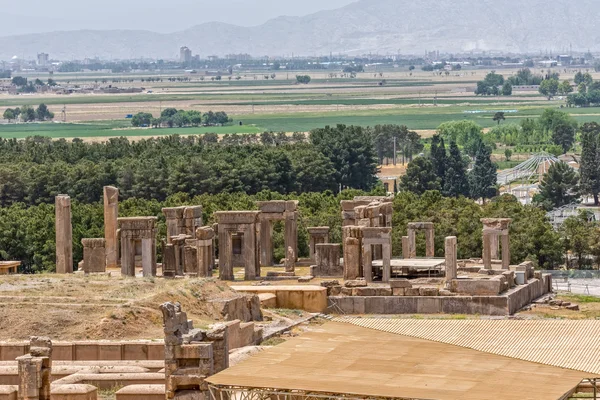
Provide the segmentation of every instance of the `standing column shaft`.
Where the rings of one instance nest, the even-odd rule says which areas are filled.
[[[447,237],[445,240],[445,271],[446,281],[449,282],[457,278],[457,237]]]
[[[219,276],[221,280],[234,280],[232,260],[232,237],[231,232],[227,231],[219,225]]]
[[[426,245],[426,257],[431,258],[435,257],[435,232],[433,228],[427,228],[429,229],[425,229]]]
[[[126,276],[135,277],[135,244],[134,240],[130,237],[126,236],[122,234],[121,241],[121,275]]]
[[[106,258],[106,264],[107,268],[117,268],[118,262],[118,243],[117,234],[118,204],[118,189],[111,186],[105,186],[104,189],[104,230]]]
[[[71,210],[71,201],[69,196],[65,195],[58,195],[55,199],[55,220],[56,234],[56,272],[60,274],[73,273],[72,237]]]
[[[414,229],[408,229],[408,258],[416,258],[416,233]]]
[[[383,244],[382,247],[383,270],[383,274],[382,279],[385,283],[389,282],[391,278],[391,245],[389,244]]]
[[[484,232],[483,237],[483,259],[484,269],[492,269],[491,254],[491,241],[490,234]]]
[[[372,246],[369,244],[363,244],[363,263],[364,277],[366,282],[369,283],[373,281],[372,262]]]
[[[273,250],[272,238],[273,232],[273,228],[271,220],[265,219],[261,219],[259,224],[261,233],[260,240],[260,263],[265,266],[272,266],[274,261]]]
[[[497,234],[495,234],[490,236],[490,249],[491,259],[494,260],[498,260],[499,258],[499,238]]]
[[[410,258],[409,243],[409,237],[407,236],[403,236],[402,239],[402,255],[404,259],[406,259]]]
[[[510,250],[510,244],[508,232],[502,234],[501,238],[502,246],[502,269],[507,270],[510,268],[510,259],[511,255]]]
[[[295,256],[297,261],[297,212],[286,212],[285,217],[285,226],[284,243],[286,251],[290,247],[292,248]]]

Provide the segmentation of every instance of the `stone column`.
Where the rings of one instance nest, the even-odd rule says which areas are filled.
[[[410,228],[408,230],[408,257],[409,259],[416,258],[416,232],[414,229]]]
[[[497,234],[491,234],[490,237],[490,241],[491,259],[494,260],[498,260],[499,258],[499,238]]]
[[[360,265],[361,265],[360,254],[360,239],[352,237],[347,237],[345,242],[344,249],[344,280],[354,280],[361,276]]]
[[[198,276],[203,277],[208,277],[212,276],[212,270],[214,262],[213,257],[214,252],[213,250],[213,246],[215,234],[214,229],[210,227],[202,227],[196,229],[197,263]]]
[[[273,257],[273,246],[272,241],[273,229],[273,225],[271,220],[266,218],[261,218],[260,223],[260,263],[265,266],[272,266],[274,262]]]
[[[174,277],[176,274],[176,265],[175,248],[173,244],[164,244],[163,249],[163,277]]]
[[[257,241],[255,225],[249,224],[247,229],[244,232],[242,240],[242,249],[243,257],[245,265],[245,280],[251,281],[256,279],[256,267],[257,269],[256,260],[256,239]]]
[[[107,261],[105,244],[107,240],[100,238],[96,239],[82,239],[83,251],[83,269],[86,274],[93,273],[102,273],[106,271],[106,261]]]
[[[457,278],[457,238],[453,236],[454,237],[445,237],[445,277],[448,284],[453,280]]]
[[[370,284],[373,280],[372,261],[372,246],[369,244],[363,244],[362,252],[363,254],[363,268],[365,281]]]
[[[491,247],[491,236],[488,232],[487,234],[484,230],[483,237],[483,259],[484,269],[492,269]]]
[[[382,281],[386,283],[390,281],[391,279],[391,245],[386,243],[382,245],[382,250],[383,270]]]
[[[55,210],[56,244],[56,273],[62,274],[73,273],[72,233],[71,214],[71,201],[69,195],[58,195],[55,199]]]
[[[117,230],[118,208],[118,189],[111,186],[106,186],[103,188],[104,194],[104,230],[106,259],[106,266],[109,268],[117,268],[118,264],[118,247]]]
[[[285,261],[285,272],[291,272],[291,273],[295,272],[295,263],[296,257],[292,248],[293,247],[288,247],[287,249]]]
[[[184,212],[187,207],[172,207],[170,208],[163,208],[162,211],[166,218],[167,232],[167,243],[170,244],[173,237],[184,233],[182,229],[184,225]]]
[[[184,219],[184,234],[195,237],[196,229],[202,226],[202,206],[193,206],[185,208],[183,217]]]
[[[41,337],[32,337],[30,340],[30,347],[29,354],[24,355],[16,359],[18,363],[19,386],[18,391],[19,400],[51,400],[51,387],[50,383],[51,379],[51,365],[52,343],[49,338]]]
[[[407,236],[403,236],[402,239],[402,255],[404,259],[408,259],[410,258],[409,243],[409,237]]]
[[[427,258],[431,258],[435,257],[435,232],[434,228],[426,228],[425,230],[426,246],[426,256]]]
[[[298,213],[295,211],[286,211],[285,215],[284,240],[285,249],[292,248],[294,253],[295,257],[297,257],[297,235],[298,237],[297,228],[297,219]]]
[[[121,231],[121,275],[126,276],[135,277],[135,242],[131,236],[130,237],[131,232],[127,231]]]
[[[141,239],[142,245],[142,267],[143,277],[151,277],[156,276],[156,260],[155,258],[156,254],[153,244],[154,243],[152,238],[145,238]]]
[[[234,278],[232,260],[232,232],[228,231],[224,227],[220,225],[218,230],[219,234],[219,278],[222,280],[229,280],[233,282]]]
[[[510,247],[509,234],[507,229],[506,231],[502,233],[501,239],[502,249],[502,269],[507,271],[510,267],[510,260],[511,256],[510,251]]]

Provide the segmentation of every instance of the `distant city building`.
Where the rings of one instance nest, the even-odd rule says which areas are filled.
[[[37,54],[37,65],[40,66],[47,66],[49,63],[49,54],[45,53],[41,53]]]
[[[180,48],[180,62],[183,63],[187,64],[191,63],[192,59],[192,52],[188,47],[184,46]]]

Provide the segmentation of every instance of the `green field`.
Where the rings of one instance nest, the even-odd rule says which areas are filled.
[[[37,135],[55,138],[87,138],[91,137],[148,136],[175,135],[175,134],[187,136],[209,133],[226,134],[238,133],[243,134],[259,133],[263,130],[253,126],[198,127],[180,128],[144,129],[125,129],[130,127],[130,122],[120,122],[80,124],[45,123],[0,125],[0,137],[5,138],[24,138]]]

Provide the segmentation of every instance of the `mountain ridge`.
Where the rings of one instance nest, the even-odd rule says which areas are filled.
[[[548,50],[559,52],[571,46],[578,50],[600,50],[600,32],[592,16],[600,14],[600,3],[593,0],[507,0],[500,2],[493,0],[421,0],[417,2],[406,0],[361,0],[338,9],[326,10],[300,17],[281,16],[256,26],[244,27],[221,22],[209,22],[171,33],[158,33],[147,30],[90,30],[68,31],[0,37],[0,59],[7,59],[15,55],[31,58],[43,51],[58,59],[93,57],[120,59],[135,58],[177,58],[179,46],[188,46],[195,54],[220,56],[231,53],[248,53],[254,56],[326,55],[330,53],[356,55],[372,53],[389,54],[422,54],[427,50],[458,52],[482,50],[522,53]]]

